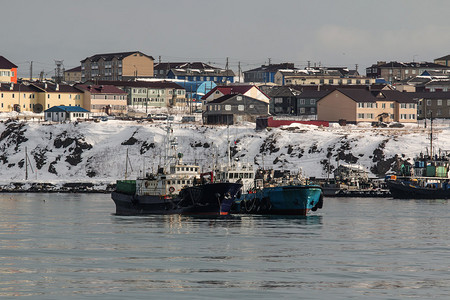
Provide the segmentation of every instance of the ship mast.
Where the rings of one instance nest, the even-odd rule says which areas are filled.
[[[432,159],[433,156],[433,121],[432,112],[430,112],[430,124],[431,122],[430,129],[430,153]]]
[[[167,172],[166,173],[170,171],[170,167],[171,161],[175,159],[176,155],[175,155],[177,143],[176,138],[173,137],[173,129],[169,121],[169,119],[167,122],[165,143],[165,147],[164,168],[164,172]]]

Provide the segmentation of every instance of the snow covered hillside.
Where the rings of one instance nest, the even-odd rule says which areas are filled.
[[[256,132],[254,124],[248,124],[230,127],[222,126],[206,126],[191,124],[183,124],[175,122],[173,126],[174,134],[178,140],[178,152],[183,153],[185,162],[195,162],[202,166],[204,171],[209,170],[215,158],[225,163],[228,137],[231,142],[233,159],[245,162],[252,162],[256,167],[296,170],[302,169],[306,176],[327,177],[328,162],[331,170],[339,164],[349,163],[360,164],[370,171],[372,177],[380,177],[393,168],[400,159],[411,159],[429,146],[429,128],[425,129],[423,125],[410,125],[404,128],[380,128],[374,129],[367,125],[323,128],[303,125],[295,125]],[[153,123],[112,120],[98,123],[90,122],[59,124],[52,125],[29,121],[3,120],[0,124],[0,184],[25,181],[25,173],[28,168],[28,180],[36,182],[112,182],[125,176],[127,148],[130,161],[128,178],[134,178],[144,170],[154,170],[161,162],[164,150],[165,122]],[[448,125],[436,124],[434,145],[436,149],[450,149],[450,129]],[[27,155],[29,162],[24,161]]]

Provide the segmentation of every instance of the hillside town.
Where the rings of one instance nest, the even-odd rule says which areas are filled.
[[[191,119],[206,125],[231,125],[250,121],[261,127],[276,127],[294,122],[327,126],[331,123],[337,123],[341,125],[368,122],[375,126],[387,126],[395,124],[413,124],[428,118],[446,119],[450,117],[450,54],[436,59],[431,62],[415,62],[379,61],[365,69],[365,76],[356,68],[351,70],[348,66],[336,67],[308,63],[308,67],[298,68],[292,63],[270,64],[248,70],[236,72],[227,67],[223,68],[204,62],[168,62],[156,61],[151,55],[138,51],[96,54],[80,60],[80,66],[65,71],[61,63],[56,65],[55,75],[50,78],[35,78],[31,72],[29,78],[19,78],[17,64],[0,55],[0,113],[16,112],[20,115],[30,113],[35,118],[51,122],[79,121],[100,117],[153,119],[155,111],[163,114],[196,115]]]

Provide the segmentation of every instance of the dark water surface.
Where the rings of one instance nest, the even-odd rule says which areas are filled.
[[[450,217],[448,211],[449,203],[443,200],[428,201],[357,198],[326,198],[323,209],[308,217],[283,217],[237,216],[225,218],[199,218],[176,216],[123,217],[114,215],[115,205],[107,194],[0,194],[0,298],[57,299],[93,298],[98,299],[257,299],[261,298],[270,299],[448,299],[450,294]]]

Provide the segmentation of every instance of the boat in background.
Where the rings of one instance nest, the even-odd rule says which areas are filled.
[[[400,199],[450,199],[450,151],[439,151],[439,154],[433,154],[433,120],[431,115],[430,142],[430,150],[429,154],[421,154],[415,158],[413,165],[409,164],[402,164],[400,171],[397,175],[391,175],[386,177],[386,183],[393,197]]]
[[[432,156],[420,154],[418,158],[416,158],[413,166],[407,164],[403,164],[399,175],[391,175],[386,177],[386,183],[392,195],[392,197],[400,199],[450,199],[450,153],[444,151],[439,155]]]

